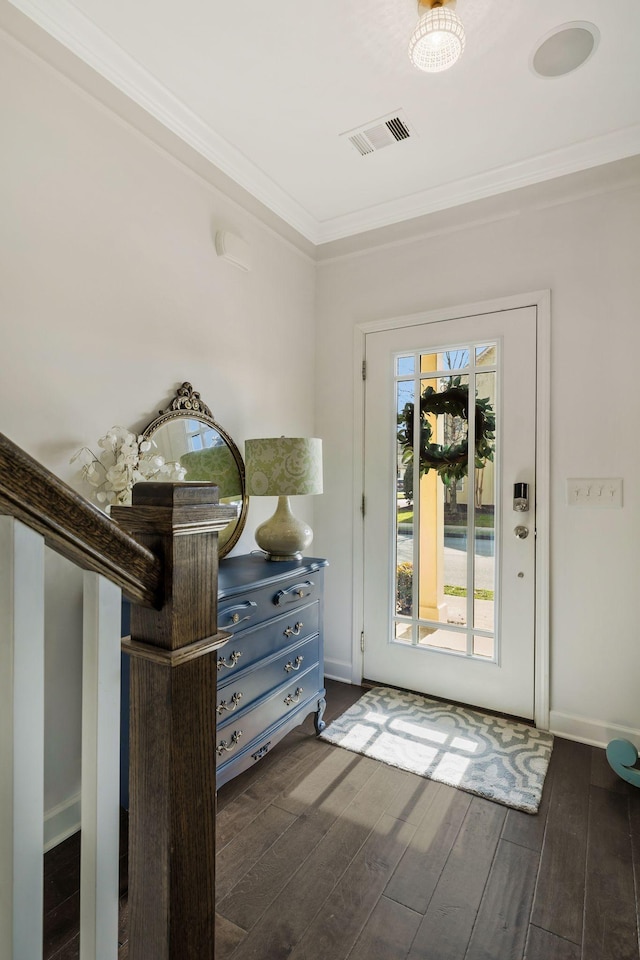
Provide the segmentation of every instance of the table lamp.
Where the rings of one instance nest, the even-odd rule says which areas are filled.
[[[245,465],[248,496],[278,496],[278,504],[274,515],[256,529],[255,538],[258,546],[266,552],[269,560],[290,560],[301,559],[303,551],[309,546],[313,538],[313,532],[309,525],[292,514],[288,497],[322,493],[322,440],[317,438],[280,438],[248,439],[245,444]]]

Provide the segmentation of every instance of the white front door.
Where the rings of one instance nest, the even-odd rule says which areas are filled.
[[[527,307],[376,332],[366,335],[364,583],[364,678],[529,719],[534,717],[536,353],[536,308]],[[514,493],[522,494],[526,483],[529,510],[514,510]]]

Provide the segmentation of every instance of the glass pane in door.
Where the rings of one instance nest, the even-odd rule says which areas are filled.
[[[473,621],[475,629],[495,631],[495,598],[496,580],[495,557],[496,529],[496,475],[493,454],[497,405],[496,394],[495,345],[482,347],[483,367],[489,367],[489,357],[493,356],[493,370],[484,369],[478,373],[476,380],[479,409],[477,416],[485,418],[482,427],[483,438],[476,446],[476,454],[474,480],[474,614]]]
[[[465,477],[461,475],[467,468],[468,423],[461,410],[468,394],[469,376],[464,375],[453,377],[445,376],[422,378],[420,392],[422,413],[421,420],[421,464],[419,516],[419,619],[466,627],[468,620],[467,602],[468,574],[468,537]],[[459,362],[469,355],[467,351],[456,351],[451,363]],[[449,642],[439,634],[431,643],[449,648]],[[441,363],[446,355],[437,357]]]
[[[395,551],[396,586],[395,590],[396,606],[395,614],[401,617],[412,617],[414,608],[413,595],[413,494],[414,474],[413,451],[413,412],[415,389],[415,380],[398,380],[396,386],[396,406],[397,422],[395,499],[394,507],[396,538]],[[414,371],[414,356],[398,358],[397,371],[405,373]],[[412,639],[412,624],[397,625],[396,639]]]
[[[395,539],[395,600],[393,640],[465,656],[495,658],[495,525],[496,477],[494,468],[497,343],[484,343],[396,358],[396,478],[394,494]],[[469,396],[475,397],[474,417],[469,418]]]

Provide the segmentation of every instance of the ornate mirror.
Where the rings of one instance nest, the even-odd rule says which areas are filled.
[[[219,535],[219,556],[224,557],[237,542],[245,525],[248,506],[245,484],[244,464],[237,446],[225,431],[214,419],[210,410],[190,384],[186,381],[178,390],[170,406],[148,425],[144,431],[143,438],[154,445],[154,452],[162,456],[166,462],[176,463],[185,470],[184,482],[209,481],[218,484],[220,502],[237,505],[238,515]]]

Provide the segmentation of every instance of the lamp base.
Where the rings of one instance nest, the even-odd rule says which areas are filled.
[[[269,560],[280,561],[301,559],[306,548],[311,544],[313,537],[313,531],[307,523],[297,518],[292,514],[288,496],[279,496],[276,510],[272,517],[258,526],[255,532],[255,540],[259,547],[265,551]]]

